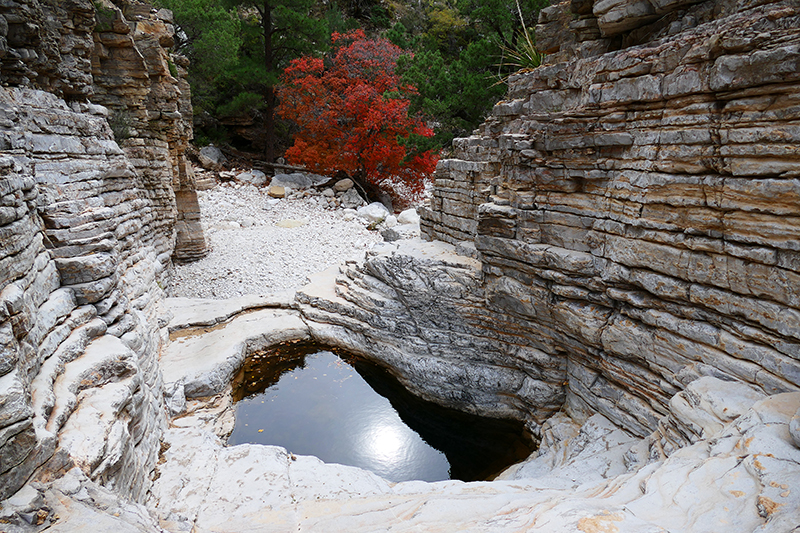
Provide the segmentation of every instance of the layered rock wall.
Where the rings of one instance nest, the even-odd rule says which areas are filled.
[[[560,23],[553,11],[575,5],[573,22],[595,17],[600,33],[578,32],[573,49],[556,53],[584,58],[548,65],[510,79],[509,99],[498,104],[485,124],[471,137],[455,141],[455,158],[439,163],[431,208],[423,213],[422,231],[431,239],[474,242],[483,267],[485,305],[498,324],[525,323],[524,339],[549,357],[562,358],[567,368],[563,388],[571,413],[579,418],[598,412],[640,436],[656,430],[672,396],[699,376],[708,375],[752,384],[770,395],[800,387],[800,217],[800,6],[794,1],[742,2],[676,2],[653,11],[654,2],[623,2],[565,3],[544,14],[542,23]],[[625,45],[652,37],[646,44]],[[597,55],[599,49],[621,49]]]
[[[166,52],[172,40],[171,14],[142,3],[41,3],[30,0],[0,5],[0,76],[6,86],[0,89],[0,250],[0,500],[15,492],[32,474],[43,480],[75,465],[122,496],[142,501],[149,488],[166,420],[158,356],[166,334],[161,285],[168,279],[172,259],[200,257],[205,250],[202,232],[182,241],[179,233],[199,229],[199,212],[192,203],[193,179],[183,152],[192,134],[184,60]]]
[[[456,254],[452,246],[440,242],[423,245],[402,241],[369,254],[365,261],[346,264],[338,275],[331,271],[297,293],[314,338],[376,360],[389,369],[409,390],[422,397],[450,407],[486,416],[518,419],[526,422],[533,431],[562,406],[565,399],[563,385],[566,373],[566,357],[546,353],[536,347],[536,342],[526,337],[527,323],[503,316],[485,307],[479,261]],[[335,285],[335,296],[328,287]]]

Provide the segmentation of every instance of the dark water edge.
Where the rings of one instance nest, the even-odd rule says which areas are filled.
[[[316,456],[326,462],[346,464],[370,470],[392,481],[457,479],[465,481],[489,480],[509,466],[524,459],[534,450],[533,441],[520,422],[485,418],[442,407],[414,396],[384,369],[364,359],[315,343],[289,343],[249,357],[234,381],[234,398],[236,402],[236,424],[228,444],[255,443],[283,446],[291,453]]]

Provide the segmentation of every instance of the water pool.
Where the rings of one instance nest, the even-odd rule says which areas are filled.
[[[236,424],[228,444],[252,443],[278,445],[295,454],[316,456],[326,462],[350,465],[369,470],[391,481],[460,479],[466,481],[490,479],[508,466],[527,457],[533,449],[532,441],[521,423],[483,418],[444,408],[419,399],[408,392],[385,370],[363,359],[315,344],[299,343],[284,345],[249,357],[235,382]]]

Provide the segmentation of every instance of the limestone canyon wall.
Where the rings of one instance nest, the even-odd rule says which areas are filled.
[[[546,66],[511,78],[509,95],[472,137],[455,141],[455,155],[438,166],[431,207],[423,212],[422,228],[430,243],[387,244],[301,291],[295,301],[312,336],[379,359],[419,395],[468,411],[525,420],[535,434],[562,407],[579,422],[598,412],[636,436],[653,435],[647,453],[667,453],[701,436],[702,427],[671,415],[670,402],[693,400],[691,394],[675,395],[700,375],[735,380],[772,394],[800,389],[800,7],[796,0],[763,1],[604,0],[562,2],[543,11],[537,32],[550,57]],[[0,342],[0,501],[15,492],[32,474],[46,480],[77,464],[87,475],[135,501],[145,501],[167,419],[158,356],[167,334],[162,289],[173,260],[189,260],[205,254],[191,169],[182,153],[191,134],[185,59],[167,53],[174,31],[170,14],[134,0],[50,2],[11,0],[0,5]]]
[[[529,364],[536,370],[561,368],[562,375],[539,382],[564,396],[571,414],[580,420],[597,411],[640,437],[662,426],[666,449],[683,441],[692,428],[663,428],[670,398],[701,375],[745,382],[771,394],[800,388],[800,5],[795,1],[571,1],[546,8],[537,28],[541,46],[552,54],[544,67],[512,77],[508,97],[471,137],[455,141],[455,155],[438,166],[431,208],[423,212],[423,234],[469,249],[474,244],[482,275],[481,293],[489,321],[475,319],[474,308],[463,305],[461,313],[488,338],[511,334],[521,340],[505,350],[512,355],[521,344],[538,354]]]
[[[166,420],[158,357],[166,318],[162,306],[162,284],[167,280],[171,260],[196,258],[205,253],[192,177],[183,152],[191,136],[191,117],[184,59],[168,54],[172,41],[171,14],[139,2],[43,2],[24,0],[0,5],[0,174],[0,500],[10,495],[41,465],[38,475],[47,478],[76,463],[91,477],[138,501],[146,494]]]

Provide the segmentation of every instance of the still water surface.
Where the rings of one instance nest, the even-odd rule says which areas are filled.
[[[532,451],[530,441],[520,424],[471,416],[419,400],[404,389],[385,371],[363,360],[344,354],[338,355],[317,345],[301,344],[284,346],[276,350],[251,357],[238,377],[234,397],[237,401],[235,428],[228,442],[232,444],[251,443],[278,445],[295,454],[316,456],[324,461],[361,467],[392,481],[461,479],[466,480],[488,479],[506,467],[524,458]]]

